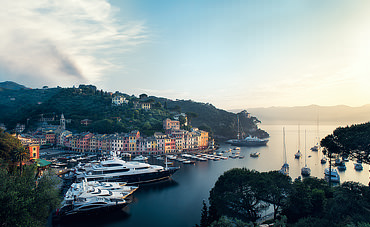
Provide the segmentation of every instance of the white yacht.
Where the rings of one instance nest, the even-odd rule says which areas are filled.
[[[80,183],[73,183],[65,195],[60,209],[57,210],[56,214],[59,216],[64,216],[83,213],[105,209],[110,208],[120,208],[128,204],[125,198],[132,194],[139,187],[133,186],[125,186],[126,183],[112,182],[95,182],[97,181],[88,182],[84,180]]]
[[[73,183],[66,193],[64,199],[67,200],[72,200],[77,197],[82,198],[97,197],[95,196],[102,197],[108,196],[118,197],[123,199],[130,195],[139,188],[136,186],[126,186],[126,182],[104,182],[92,181],[86,182],[88,181],[83,181],[79,183]]]
[[[133,159],[133,161],[147,161],[148,159],[149,158],[141,155],[138,156]]]
[[[95,163],[80,164],[74,169],[76,176],[77,183],[85,179],[88,181],[94,181],[125,182],[129,184],[135,184],[152,182],[167,179],[179,169],[179,167],[164,167],[157,165],[151,165],[146,163],[138,162],[127,162],[120,159],[115,158],[110,160],[102,161]]]

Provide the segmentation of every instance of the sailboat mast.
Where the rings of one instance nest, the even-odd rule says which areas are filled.
[[[285,135],[285,127],[283,127],[283,150],[284,154],[283,152],[284,157],[283,155],[284,163],[287,163],[286,150]]]
[[[298,153],[300,150],[300,126],[298,123]]]
[[[240,137],[240,130],[239,126],[240,128],[239,123],[239,115],[237,115],[237,123],[238,127],[237,138],[239,141]]]
[[[306,161],[307,157],[306,152],[306,129],[305,132],[305,167],[307,167]]]
[[[320,151],[320,144],[319,129],[319,109],[317,112],[317,139],[318,151]]]

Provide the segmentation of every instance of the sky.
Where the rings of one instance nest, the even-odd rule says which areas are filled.
[[[173,99],[191,100],[212,104],[221,109],[246,109],[255,107],[321,105],[329,106],[338,105],[360,106],[370,103],[370,1],[366,0],[180,0],[32,0],[0,0],[2,6],[0,10],[0,81],[14,81],[31,88],[54,87],[70,87],[82,84],[92,84],[106,91],[118,91],[131,95],[145,94]]]

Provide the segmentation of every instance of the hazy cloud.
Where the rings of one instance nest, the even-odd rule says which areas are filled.
[[[14,1],[4,0],[1,5],[0,14],[1,27],[0,32],[0,67],[9,73],[5,79],[20,77],[47,82],[52,84],[69,85],[74,82],[88,82],[93,83],[100,80],[104,71],[114,66],[114,57],[145,41],[146,37],[145,28],[142,22],[119,22],[115,16],[119,9],[113,8],[106,0],[81,0],[77,1],[67,0],[60,1],[54,0],[37,0],[33,1],[21,0]]]

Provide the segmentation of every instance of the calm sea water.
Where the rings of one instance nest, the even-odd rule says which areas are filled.
[[[55,226],[108,226],[112,227],[119,226],[131,227],[148,226],[174,226],[183,227],[193,226],[199,222],[203,199],[207,201],[209,196],[209,192],[221,174],[230,169],[238,167],[244,167],[261,171],[279,170],[284,162],[283,159],[283,125],[262,125],[260,126],[270,134],[270,139],[268,146],[255,148],[241,147],[240,154],[246,157],[243,159],[232,159],[216,161],[198,162],[194,165],[176,164],[182,168],[172,176],[173,180],[155,184],[142,186],[134,194],[133,202],[122,210],[114,211],[107,213],[82,217],[77,217],[71,218],[64,222]],[[324,174],[324,170],[329,164],[321,165],[320,160],[323,154],[309,150],[318,141],[318,137],[322,138],[331,133],[339,125],[320,125],[318,133],[316,125],[300,125],[300,145],[301,151],[304,155],[306,141],[307,166],[311,168],[312,176],[323,178]],[[298,160],[293,157],[298,148],[298,125],[286,125],[285,129],[287,156],[287,160],[290,167],[290,176],[294,179],[300,176],[300,169],[305,165],[305,161],[304,157]],[[346,165],[348,169],[344,172],[340,172],[341,182],[346,181],[356,181],[367,185],[369,181],[369,169],[368,165],[364,165],[364,170],[360,172],[354,170],[353,162],[349,161]],[[223,151],[234,147],[223,143],[218,151]],[[261,153],[260,157],[256,158],[249,157],[249,154],[256,151]],[[154,159],[150,159],[148,163],[155,164],[162,164],[164,163]],[[231,155],[231,152],[225,155]]]

